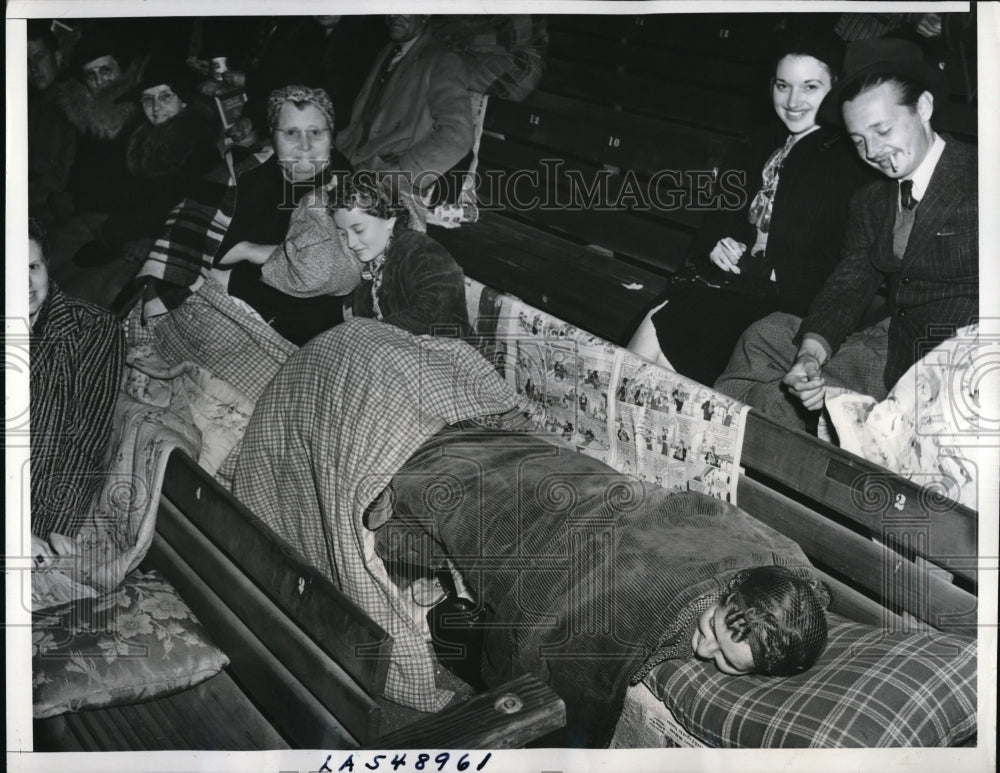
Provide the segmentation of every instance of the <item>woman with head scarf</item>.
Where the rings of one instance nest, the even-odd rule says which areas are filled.
[[[290,295],[262,281],[261,267],[286,237],[293,212],[302,197],[330,187],[336,179],[336,172],[347,170],[347,163],[333,148],[334,110],[325,90],[292,85],[273,91],[269,99],[267,113],[275,154],[264,163],[241,174],[237,180],[235,212],[214,260],[217,268],[231,268],[228,287],[229,294],[248,303],[282,336],[293,343],[302,345],[319,333],[343,320],[342,297],[330,295],[303,297]]]

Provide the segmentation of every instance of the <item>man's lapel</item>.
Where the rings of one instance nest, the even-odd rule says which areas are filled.
[[[923,197],[917,206],[913,226],[904,256],[903,265],[907,265],[917,260],[931,249],[937,236],[949,213],[957,201],[956,193],[961,189],[959,184],[962,171],[956,157],[954,143],[948,143],[945,147],[927,187]]]

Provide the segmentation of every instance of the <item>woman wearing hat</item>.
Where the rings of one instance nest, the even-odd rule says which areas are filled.
[[[97,240],[84,246],[75,257],[76,265],[91,266],[106,263],[120,256],[125,243],[155,236],[172,208],[192,191],[201,177],[222,160],[218,145],[221,135],[221,124],[214,108],[198,94],[192,77],[182,63],[153,59],[145,67],[137,85],[119,99],[137,104],[144,118],[128,137],[125,152],[128,175],[125,183],[128,194],[123,203],[100,227]]]
[[[858,159],[850,144],[837,130],[819,125],[817,115],[824,98],[833,86],[843,58],[843,43],[833,35],[788,34],[781,38],[774,51],[770,93],[772,106],[779,121],[760,130],[753,139],[744,163],[730,165],[727,169],[745,171],[745,185],[735,192],[736,207],[709,215],[693,242],[692,257],[697,273],[675,281],[641,324],[628,348],[710,386],[723,370],[741,333],[751,323],[775,311],[803,314],[837,263],[849,199],[856,190],[876,178]]]

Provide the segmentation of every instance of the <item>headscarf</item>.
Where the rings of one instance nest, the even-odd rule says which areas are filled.
[[[321,88],[313,88],[301,85],[288,85],[271,92],[267,104],[267,116],[269,126],[273,129],[277,121],[278,114],[285,103],[290,102],[299,106],[306,104],[312,104],[323,113],[326,118],[331,135],[335,128],[335,112],[330,98],[325,90]]]

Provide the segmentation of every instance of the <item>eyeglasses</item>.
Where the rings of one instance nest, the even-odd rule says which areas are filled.
[[[103,65],[90,69],[84,70],[84,76],[88,83],[96,84],[107,81],[116,77],[117,73],[117,69],[109,65]]]
[[[176,94],[167,90],[156,95],[143,95],[140,99],[141,105],[145,108],[151,108],[156,103],[163,107],[170,105],[178,98]]]
[[[287,141],[293,143],[300,144],[304,139],[308,138],[310,142],[317,142],[329,133],[329,129],[325,128],[321,129],[313,128],[303,130],[298,128],[291,128],[289,129],[276,129],[277,134]]]

